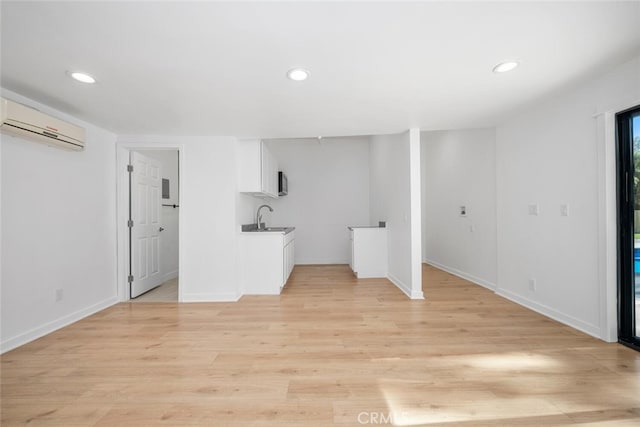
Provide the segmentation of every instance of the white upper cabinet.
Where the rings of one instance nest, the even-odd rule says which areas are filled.
[[[278,167],[277,162],[272,154],[265,145],[264,143],[261,143],[262,151],[261,175],[262,181],[262,192],[272,197],[278,197]]]
[[[240,140],[238,148],[238,188],[239,192],[246,193],[259,197],[265,197],[278,198],[278,165],[276,160],[263,141],[259,140]]]

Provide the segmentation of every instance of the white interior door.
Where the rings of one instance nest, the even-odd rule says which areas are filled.
[[[130,289],[132,299],[161,284],[162,278],[160,271],[160,237],[161,227],[160,220],[161,198],[161,173],[159,161],[145,156],[137,152],[131,152],[131,164],[133,168],[131,175],[131,217],[133,224],[131,231],[131,275],[133,280]]]

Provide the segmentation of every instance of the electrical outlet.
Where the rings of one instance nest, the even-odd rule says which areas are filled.
[[[537,291],[536,290],[536,279],[532,278],[530,278],[529,281],[529,290],[533,292]]]
[[[567,204],[562,204],[560,207],[560,215],[566,217],[570,216],[569,215],[569,205]]]
[[[539,208],[538,204],[529,204],[528,207],[528,211],[529,215],[532,215],[537,216],[539,213]]]
[[[58,302],[62,301],[63,299],[64,294],[63,289],[59,288],[61,289],[56,289],[55,296],[55,301]]]

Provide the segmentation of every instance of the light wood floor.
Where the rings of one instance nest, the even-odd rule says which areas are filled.
[[[178,278],[174,278],[163,283],[159,286],[144,294],[136,298],[131,300],[131,302],[178,302]]]
[[[600,425],[640,425],[640,354],[620,345],[604,343],[501,298],[483,288],[430,267],[424,266],[424,301],[409,301],[398,289],[383,279],[355,280],[346,266],[297,266],[281,297],[243,297],[239,303],[159,304],[122,303],[1,356],[2,426],[24,425],[83,426],[245,426],[260,425],[273,426],[386,425],[392,416],[396,425],[495,426]]]

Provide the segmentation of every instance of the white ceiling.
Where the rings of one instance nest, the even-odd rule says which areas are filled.
[[[224,135],[274,137],[289,137],[379,134],[398,132],[408,128],[445,129],[492,126],[525,105],[640,54],[640,2],[428,2],[414,3],[386,2],[283,2],[19,2],[1,1],[1,86],[120,134],[179,135]],[[66,70],[84,70],[94,75],[99,81],[93,87],[76,83],[66,76]],[[302,84],[287,80],[285,73],[295,65],[310,69],[311,78]],[[503,59],[519,59],[522,65],[511,73],[496,75],[490,69]]]

